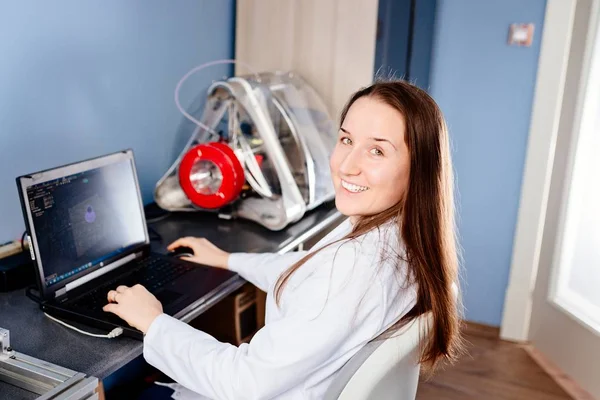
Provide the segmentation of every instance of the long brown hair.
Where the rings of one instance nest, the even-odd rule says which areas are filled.
[[[396,221],[405,252],[404,256],[398,255],[398,267],[404,262],[408,263],[409,279],[418,286],[417,304],[385,333],[394,332],[421,315],[428,313],[432,316],[427,335],[420,343],[421,354],[420,362],[432,368],[442,359],[452,361],[456,358],[461,347],[459,327],[460,323],[457,289],[458,281],[458,258],[455,235],[453,187],[453,176],[447,128],[442,113],[433,99],[424,91],[404,81],[375,82],[376,83],[353,94],[341,114],[340,123],[341,127],[352,104],[361,97],[370,97],[391,106],[404,116],[406,133],[405,140],[410,156],[410,169],[408,185],[404,197],[398,204],[376,215],[362,216],[356,221],[351,232],[341,240],[352,240],[372,230],[389,221]],[[315,255],[319,250],[309,253],[280,276],[275,286],[275,297],[279,305],[281,293],[293,273]]]

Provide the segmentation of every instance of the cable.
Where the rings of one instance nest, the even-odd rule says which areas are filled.
[[[167,211],[158,216],[151,218],[146,219],[146,223],[149,224],[157,222],[162,220],[170,216],[171,214],[172,213]]]
[[[159,207],[156,203],[151,203],[144,206],[144,213],[146,220],[146,224],[151,224],[162,220],[169,217],[172,213]]]
[[[120,327],[115,328],[109,333],[105,335],[99,334],[94,334],[81,330],[62,321],[44,312],[44,315],[54,321],[66,327],[88,336],[100,338],[106,338],[111,339],[119,336],[123,333],[123,329]]]
[[[197,125],[202,128],[211,133],[218,135],[218,133],[208,126],[204,124],[185,111],[183,107],[181,106],[179,98],[179,92],[184,82],[193,74],[201,70],[211,66],[222,64],[239,64],[244,66],[254,74],[258,82],[260,82],[260,75],[255,72],[253,68],[249,65],[243,62],[237,60],[231,59],[223,59],[209,62],[200,65],[194,68],[185,74],[180,80],[176,86],[174,97],[176,105],[179,110],[184,116]]]
[[[44,312],[44,315],[54,321],[66,327],[74,330],[85,335],[100,338],[106,338],[111,339],[119,336],[123,333],[123,329],[120,327],[115,328],[109,333],[105,335],[99,334],[94,334],[81,330],[66,323]],[[35,290],[35,287],[29,286],[25,292],[27,297],[28,297],[36,303],[41,304],[41,298],[38,296],[31,293],[31,290]]]
[[[26,231],[22,234],[21,239],[21,248],[22,252],[25,252],[25,238],[27,234],[27,231]]]

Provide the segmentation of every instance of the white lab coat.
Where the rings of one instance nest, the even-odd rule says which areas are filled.
[[[416,287],[406,282],[406,264],[397,260],[399,244],[397,226],[387,224],[354,240],[335,244],[319,252],[295,273],[284,290],[280,307],[275,304],[273,292],[276,281],[280,274],[307,253],[296,252],[283,255],[238,253],[230,255],[229,268],[237,272],[245,279],[267,292],[265,326],[257,332],[249,343],[238,347],[218,341],[211,336],[171,317],[163,314],[152,323],[144,339],[144,358],[184,387],[178,386],[174,398],[187,399],[321,399],[339,370],[361,347],[384,331],[412,308],[416,301]],[[347,219],[318,243],[315,249],[341,238],[351,230],[351,223]]]

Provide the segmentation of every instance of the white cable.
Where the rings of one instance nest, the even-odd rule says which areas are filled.
[[[180,112],[188,119],[207,131],[218,135],[218,133],[192,116],[181,106],[179,98],[179,92],[181,87],[186,80],[193,74],[201,70],[211,66],[222,64],[239,64],[244,66],[253,73],[258,81],[260,81],[260,75],[254,71],[251,66],[243,62],[237,60],[231,59],[222,59],[205,63],[198,66],[194,68],[184,75],[180,80],[176,86],[174,96],[176,105]]]
[[[115,328],[109,333],[105,335],[99,334],[94,334],[81,330],[62,321],[46,313],[44,313],[45,316],[58,323],[66,327],[74,330],[85,335],[100,338],[106,338],[111,339],[119,336],[123,333],[123,329],[120,327]]]

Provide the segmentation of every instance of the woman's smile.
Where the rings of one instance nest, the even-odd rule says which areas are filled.
[[[349,192],[354,194],[363,192],[369,189],[370,188],[366,186],[362,186],[350,183],[344,180],[341,180],[341,186]]]

